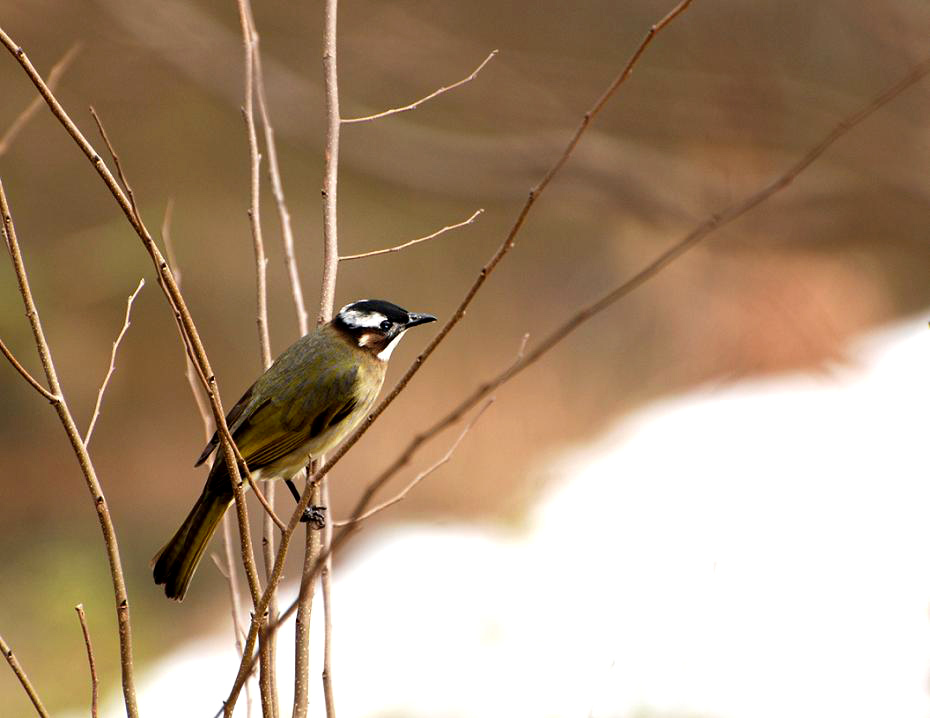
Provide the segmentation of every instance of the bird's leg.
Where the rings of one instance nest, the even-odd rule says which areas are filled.
[[[301,517],[300,521],[306,523],[310,523],[312,527],[318,530],[325,528],[326,523],[326,519],[325,515],[326,507],[322,506],[309,505],[304,511]],[[291,479],[286,479],[285,483],[292,494],[296,502],[299,503],[301,498],[300,493]]]

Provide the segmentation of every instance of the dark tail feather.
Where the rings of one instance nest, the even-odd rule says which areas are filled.
[[[232,499],[232,492],[226,475],[214,477],[212,472],[201,495],[180,528],[164,547],[152,559],[154,580],[157,585],[164,584],[166,597],[179,601],[183,600],[192,577],[210,540]],[[220,479],[227,481],[227,491],[222,490]]]

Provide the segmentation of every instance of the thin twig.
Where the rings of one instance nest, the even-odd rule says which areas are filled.
[[[0,338],[0,352],[9,360],[12,365],[32,387],[51,403],[58,401],[60,397],[57,397],[40,384],[16,358],[3,342]]]
[[[458,223],[446,226],[435,232],[426,236],[411,240],[403,244],[383,249],[375,250],[359,254],[340,256],[339,261],[346,261],[359,259],[396,252],[417,244],[433,239],[447,232],[473,223],[484,211],[484,209],[479,209],[467,219]]]
[[[185,374],[201,416],[205,414],[209,417],[211,413],[209,399],[205,394],[207,383],[206,377],[202,374],[199,364],[195,363],[194,351],[189,341],[179,312],[174,311],[173,315],[180,340],[185,351]],[[168,198],[161,228],[161,234],[167,257],[168,268],[173,274],[176,284],[180,290],[182,272],[175,252],[170,228],[173,215],[174,202],[173,198]],[[164,293],[168,291],[163,279],[159,275],[158,282]],[[214,429],[209,428],[207,435],[208,442]],[[204,426],[210,426],[211,417]]]
[[[9,646],[0,635],[0,650],[16,676],[36,710],[39,716],[43,718],[49,718],[49,715],[36,691],[32,685],[30,680]]]
[[[265,511],[265,515],[282,531],[286,530],[286,526],[283,522],[276,514],[269,500],[259,488],[250,471],[246,461],[231,435],[229,435],[237,460],[239,461],[242,472],[246,479],[254,494]],[[273,484],[269,482],[269,488],[273,488]]]
[[[465,427],[444,455],[430,466],[418,474],[397,494],[393,497],[371,508],[356,518],[332,522],[335,527],[342,527],[352,523],[359,523],[388,508],[404,500],[409,493],[421,482],[441,467],[450,461],[457,448],[481,417],[494,401],[493,397],[482,406],[469,423]]]
[[[119,156],[115,150],[95,109],[91,106],[89,110],[97,126],[99,132],[112,158],[120,180],[129,200],[133,212],[137,221],[141,224],[142,222],[134,194],[126,176],[123,171]]]
[[[242,112],[246,124],[250,167],[250,205],[248,211],[255,255],[257,323],[262,366],[263,370],[268,368],[272,362],[268,329],[267,296],[267,260],[265,255],[260,215],[260,168],[261,160],[254,117],[254,39],[245,0],[238,0],[238,4],[243,40],[245,61],[244,82],[244,104]]]
[[[90,635],[83,606],[82,604],[76,604],[75,609],[78,616],[82,632],[87,654],[92,687],[91,706],[91,712],[92,718],[97,718],[98,714],[98,705],[99,681],[96,669],[96,664]]]
[[[635,275],[594,302],[583,308],[543,339],[531,352],[527,353],[498,375],[480,386],[447,415],[413,438],[399,457],[369,485],[357,503],[348,523],[330,544],[330,553],[335,552],[347,541],[353,528],[353,521],[364,513],[373,497],[388,480],[411,459],[421,445],[438,433],[459,421],[468,410],[555,347],[583,323],[656,275],[713,232],[739,218],[787,186],[834,143],[872,114],[930,73],[930,58],[920,63],[901,80],[883,92],[862,108],[841,122],[787,171],[752,195],[705,220],[681,240]],[[305,491],[282,538],[282,545],[286,545],[289,534],[309,501]],[[294,601],[281,615],[277,623],[267,627],[268,632],[276,630],[295,612],[298,601]],[[256,659],[253,640],[250,649],[251,658],[239,669],[247,675]],[[320,471],[328,470],[338,457],[337,452]],[[314,572],[318,574],[322,569],[322,558]]]
[[[109,382],[115,370],[115,365],[118,349],[123,338],[128,330],[130,325],[131,312],[133,301],[145,285],[143,277],[134,291],[128,298],[124,322],[122,328],[113,344],[108,370],[98,392],[95,405],[91,419],[83,440],[85,445],[88,445],[98,418],[104,395]]]
[[[313,586],[305,587],[305,582],[311,579],[316,562],[322,551],[323,532],[312,528],[308,523],[305,529],[304,553],[301,571],[301,588],[300,593],[304,598],[297,606],[295,622],[295,637],[294,641],[295,657],[293,718],[304,718],[308,715],[309,699],[309,680],[311,619],[314,597]],[[322,505],[322,498],[313,498],[314,505]],[[319,483],[315,488],[315,496],[320,492]]]
[[[53,404],[68,437],[80,466],[96,510],[104,541],[110,570],[117,613],[123,692],[128,718],[138,718],[138,712],[135,689],[129,604],[116,534],[105,498],[93,464],[63,395],[50,351],[30,288],[27,274],[2,182],[0,182],[0,213],[5,236],[18,282],[20,291],[32,329],[35,341],[51,392],[58,397]]]
[[[205,442],[209,442],[215,430],[208,400],[204,395],[203,385],[198,379],[197,370],[185,340],[183,326],[178,324],[182,344],[185,348],[185,375],[202,420],[205,432]],[[178,287],[181,288],[182,272],[174,248],[171,230],[174,203],[173,199],[168,199],[161,229],[161,235],[165,248],[169,267],[175,278]]]
[[[537,198],[565,163],[592,120],[628,76],[654,37],[685,10],[693,0],[682,0],[668,15],[652,26],[626,66],[585,116],[560,157],[530,194],[513,227],[498,250],[481,272],[457,310],[438,335],[415,361],[395,387],[379,404],[366,422],[362,423],[327,459],[321,469],[310,478],[281,538],[273,573],[257,610],[262,610],[273,587],[280,581],[289,542],[303,512],[313,499],[314,488],[319,482],[360,438],[398,395],[442,340],[463,317],[466,309],[489,275],[514,245],[515,238]],[[243,660],[223,709],[229,717],[244,683],[252,669],[254,660],[250,657]],[[247,637],[246,646],[247,655],[251,656],[259,628],[253,624]],[[295,610],[295,603],[267,630],[276,630]],[[361,508],[351,516],[365,512],[371,497],[366,494],[360,502]],[[329,556],[345,531],[352,530],[348,525],[323,554]]]
[[[339,260],[337,211],[340,135],[341,121],[339,103],[337,52],[337,24],[338,0],[325,0],[323,6],[324,19],[322,64],[324,77],[326,121],[322,202],[323,226],[323,259],[318,326],[330,320],[333,311]],[[309,699],[309,647],[310,625],[315,579],[311,569],[326,550],[324,543],[326,533],[316,530],[308,522],[305,527],[304,558],[295,625],[295,658],[293,718],[306,718]],[[323,476],[315,483],[306,485],[304,492],[315,505],[322,504],[324,494],[322,486],[327,477]],[[311,468],[326,460],[324,456],[315,457]],[[324,653],[324,674],[329,675],[329,667],[326,663]],[[327,718],[335,718],[331,712],[327,703]]]
[[[324,156],[324,172],[322,192],[323,227],[323,270],[320,305],[317,323],[321,325],[331,318],[334,301],[338,264],[337,199],[340,132],[340,116],[338,82],[336,33],[338,0],[324,0],[323,64],[326,107],[326,132]]]
[[[267,298],[267,260],[265,255],[260,215],[260,172],[261,154],[259,150],[254,115],[254,94],[255,49],[258,33],[254,33],[250,13],[245,0],[237,0],[244,51],[244,105],[242,111],[246,126],[250,167],[250,206],[248,211],[255,259],[256,287],[256,320],[262,369],[266,370],[272,364],[268,323]],[[260,641],[261,658],[260,683],[264,718],[278,718],[278,702],[275,661],[276,651],[276,637],[272,634],[263,634]],[[270,574],[273,563],[273,551],[274,533],[270,517],[273,513],[272,504],[275,488],[272,482],[268,489],[271,500],[262,502],[266,509],[262,527],[262,553],[266,577]],[[275,621],[277,608],[273,599],[268,608],[268,621]],[[257,487],[246,469],[246,473],[253,488]]]
[[[7,152],[13,141],[32,118],[42,105],[43,101],[42,97],[38,94],[24,109],[8,128],[0,140],[0,158]],[[75,43],[69,49],[52,68],[49,73],[48,86],[54,90],[57,86],[62,76],[70,65],[80,49],[82,43]]]
[[[274,131],[267,104],[262,67],[259,36],[257,32],[250,2],[246,0],[246,8],[248,12],[253,40],[254,81],[255,91],[268,159],[268,170],[281,228],[284,257],[301,336],[308,332],[308,314],[306,310],[298,272],[290,215],[286,202],[279,168]]]
[[[406,106],[391,109],[368,116],[352,118],[346,118],[341,120],[342,124],[360,123],[375,120],[388,116],[413,110],[428,101],[444,93],[457,88],[475,79],[485,65],[489,62],[500,52],[496,49],[491,52],[471,74],[463,79],[448,86],[443,86],[426,96]]]
[[[325,710],[328,718],[335,718],[335,706],[332,671],[332,656],[333,634],[331,581],[332,583],[332,568],[331,553],[327,551],[327,557],[323,564],[321,575],[321,591],[323,600],[324,622],[324,640],[322,680]],[[333,527],[330,520],[324,528],[322,546],[327,547],[331,544]],[[330,506],[328,481],[321,484],[324,505]]]

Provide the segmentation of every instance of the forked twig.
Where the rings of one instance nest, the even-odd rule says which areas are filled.
[[[433,233],[407,242],[397,246],[351,255],[340,256],[338,261],[347,261],[371,257],[396,252],[417,244],[433,239],[447,232],[473,223],[484,211],[484,209],[478,209],[467,219],[456,224],[448,225]]]
[[[366,520],[376,514],[400,502],[421,482],[441,467],[450,461],[457,448],[481,417],[494,401],[492,396],[479,410],[472,419],[465,427],[447,451],[441,458],[424,470],[419,473],[397,494],[391,498],[369,509],[356,518],[332,522],[335,527],[343,527],[351,523],[356,524]]]
[[[96,423],[99,416],[103,398],[109,382],[114,372],[117,353],[121,342],[129,328],[131,315],[132,305],[135,299],[144,286],[145,282],[143,277],[136,288],[128,298],[127,303],[124,322],[122,328],[113,344],[108,370],[98,392],[94,410],[83,440],[86,447],[89,443]]]
[[[490,53],[470,75],[450,85],[441,87],[420,99],[406,106],[394,108],[381,112],[363,117],[347,118],[342,118],[341,123],[346,124],[366,122],[401,113],[413,110],[432,99],[440,95],[457,88],[475,79],[484,67],[500,52],[496,49]]]
[[[113,160],[120,181],[127,195],[136,220],[140,224],[142,223],[135,197],[127,178],[123,171],[119,156],[116,151],[106,132],[101,120],[92,105],[89,110],[95,122],[99,132]]]
[[[0,352],[9,360],[12,365],[31,386],[50,402],[53,403],[60,400],[60,397],[55,396],[39,383],[17,359],[3,342],[0,338]]]
[[[96,669],[96,664],[90,635],[83,604],[76,604],[75,609],[78,616],[88,658],[88,662],[91,679],[92,692],[91,703],[91,712],[92,718],[98,718],[99,681]]]

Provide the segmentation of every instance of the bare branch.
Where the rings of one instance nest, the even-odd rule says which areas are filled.
[[[120,659],[124,697],[128,718],[139,718],[135,690],[129,605],[116,534],[102,488],[97,478],[94,466],[65,400],[52,359],[51,353],[29,285],[28,277],[2,182],[0,182],[0,214],[2,218],[2,227],[35,341],[51,392],[59,398],[53,404],[77,458],[94,504],[103,536],[110,570],[116,607],[120,645]]]
[[[123,170],[118,155],[115,150],[95,109],[91,106],[89,110],[97,126],[99,132],[112,158],[118,174],[119,179],[127,195],[136,220],[140,225],[142,222],[133,191]]]
[[[186,340],[183,327],[178,321],[177,323],[182,345],[185,349],[185,374],[204,426],[205,439],[208,443],[215,429],[208,400],[204,395],[204,383],[198,380],[197,369],[192,357],[192,353]],[[168,200],[161,228],[161,235],[165,246],[169,267],[175,278],[178,287],[180,288],[182,279],[182,272],[175,253],[171,231],[171,225],[174,203],[173,198]]]
[[[336,32],[338,0],[324,0],[324,10],[323,63],[327,121],[324,158],[324,172],[322,198],[324,240],[323,267],[320,307],[317,323],[322,324],[330,319],[333,309],[338,262],[337,201],[340,124]]]
[[[15,357],[0,338],[0,352],[9,360],[12,365],[34,389],[50,402],[54,403],[60,400],[60,397],[56,396],[50,392],[37,381],[28,371]]]
[[[433,239],[451,230],[459,228],[473,223],[484,211],[484,209],[479,209],[467,219],[461,222],[443,227],[443,228],[429,235],[411,240],[403,244],[392,247],[359,254],[343,256],[339,257],[339,261],[346,261],[360,259],[399,251],[411,246]]]
[[[368,486],[356,505],[350,519],[330,545],[330,553],[335,552],[347,541],[354,527],[354,521],[366,511],[373,496],[397,471],[407,464],[422,444],[444,429],[456,423],[479,402],[551,350],[582,324],[652,278],[713,232],[744,215],[787,186],[834,143],[875,112],[930,73],[930,58],[919,64],[902,79],[883,92],[862,108],[841,122],[787,171],[752,195],[705,220],[681,240],[635,275],[596,301],[583,308],[547,336],[531,351],[522,356],[508,368],[489,381],[483,384],[444,417],[413,438],[401,455]],[[306,491],[281,539],[285,545],[291,529],[310,500]],[[267,631],[277,630],[295,612],[298,601],[294,601],[281,615],[277,623],[268,626]],[[318,473],[329,470],[339,457],[338,450]],[[247,674],[257,657],[253,655],[239,670]],[[325,556],[317,564],[314,573],[320,574]]]
[[[19,663],[12,650],[0,635],[0,650],[33,704],[39,716],[43,718],[49,718],[49,715],[23,668]]]
[[[259,502],[262,506],[266,514],[278,529],[282,531],[286,530],[286,526],[280,518],[276,514],[270,503],[253,478],[237,446],[234,443],[236,455],[240,462],[243,468],[243,473],[246,477],[250,486]]]
[[[41,96],[36,96],[12,123],[0,139],[0,158],[7,152],[13,141],[41,107],[43,100]],[[68,68],[79,51],[82,44],[76,42],[50,70],[48,82],[50,88],[54,91],[64,73]]]
[[[285,262],[298,321],[298,325],[301,337],[308,332],[308,315],[306,310],[297,267],[290,214],[285,199],[278,162],[275,137],[267,104],[261,60],[260,41],[256,28],[250,2],[246,0],[246,9],[248,13],[253,43],[254,81],[255,91],[268,159],[268,170],[281,228]]]
[[[305,531],[304,553],[301,571],[301,587],[299,593],[303,598],[298,604],[296,609],[294,646],[295,652],[293,718],[306,718],[308,713],[309,693],[309,682],[311,617],[314,599],[314,586],[305,582],[314,581],[313,569],[322,552],[323,532],[312,528],[307,523]],[[321,505],[320,485],[318,483],[312,490],[314,494],[313,505]]]
[[[253,22],[247,0],[238,0],[238,5],[244,52],[244,101],[243,114],[247,131],[250,165],[250,207],[248,213],[251,229],[255,259],[256,285],[256,318],[262,367],[265,371],[272,363],[268,325],[267,296],[267,260],[265,255],[260,215],[260,169],[261,155],[259,150],[254,115],[254,76],[256,64],[255,57],[258,38],[253,29]],[[276,655],[276,636],[272,634],[262,634],[260,642],[261,661],[260,684],[263,714],[267,718],[278,718],[278,701],[275,659]],[[246,468],[245,473],[266,511],[262,527],[262,552],[266,577],[270,574],[273,564],[274,533],[272,519],[283,531],[284,525],[275,517],[271,503],[262,496]],[[268,608],[268,621],[274,621],[278,615],[276,603],[273,596]],[[275,488],[272,482],[268,489],[270,498],[273,502]]]
[[[331,553],[327,551],[327,556],[323,563],[321,575],[321,591],[323,599],[324,619],[324,645],[322,679],[325,709],[327,718],[335,718],[335,707],[332,674],[332,653],[333,635],[331,582],[332,578],[332,570]],[[322,546],[327,547],[332,543],[332,524],[330,520],[324,528]],[[328,482],[322,484],[324,506],[330,506],[328,487]]]
[[[335,527],[342,527],[354,523],[359,523],[388,508],[400,502],[421,482],[445,464],[449,462],[459,445],[477,422],[494,401],[493,396],[480,409],[459,435],[444,455],[436,462],[421,472],[413,479],[397,494],[393,497],[371,508],[356,518],[332,522]]]
[[[96,401],[92,416],[83,441],[86,447],[88,445],[100,412],[103,397],[111,377],[115,370],[115,362],[119,346],[130,325],[130,321],[132,305],[136,297],[144,286],[144,278],[142,278],[134,292],[128,298],[124,322],[122,328],[113,344],[108,370],[98,392]]]
[[[682,0],[669,14],[651,28],[623,70],[585,116],[562,155],[531,192],[513,227],[496,253],[482,270],[455,313],[393,389],[379,404],[366,422],[362,423],[330,456],[307,484],[282,536],[273,573],[256,611],[262,610],[267,604],[267,600],[280,579],[289,542],[303,512],[314,498],[314,489],[319,482],[360,438],[396,397],[448,333],[461,319],[477,292],[497,265],[514,245],[516,237],[537,198],[565,163],[592,120],[628,76],[653,38],[689,6],[693,0]],[[247,658],[243,659],[235,681],[222,711],[230,717],[243,683],[251,672],[253,661],[251,656],[259,628],[253,623],[246,641]],[[296,609],[296,601],[267,630],[276,630]],[[337,543],[345,540],[342,536],[353,527],[347,525],[324,552],[324,557],[331,554]],[[373,494],[365,493],[352,517],[364,512]],[[325,64],[328,50],[324,50]],[[329,112],[330,123],[334,115]]]
[[[91,708],[91,712],[92,718],[98,718],[98,705],[99,681],[96,669],[96,664],[90,635],[83,606],[82,604],[76,604],[75,609],[78,616],[82,632],[87,654],[92,687]]]
[[[345,124],[366,122],[382,118],[388,116],[413,110],[428,101],[444,93],[457,88],[475,79],[484,67],[500,52],[496,49],[490,53],[470,75],[459,81],[450,85],[441,87],[428,95],[406,106],[391,109],[368,116],[342,119],[341,122]]]
[[[332,318],[339,261],[337,198],[341,123],[337,57],[337,24],[338,0],[325,0],[323,6],[324,19],[322,64],[324,77],[326,122],[322,200],[323,226],[323,259],[320,303],[317,321],[318,326]],[[295,625],[295,680],[293,706],[293,718],[306,718],[308,707],[309,677],[309,645],[310,623],[315,577],[312,573],[312,567],[326,551],[325,535],[307,523],[305,527],[304,558]],[[306,483],[304,493],[315,505],[320,505],[324,494],[323,485],[326,480],[325,474],[312,484]],[[311,465],[311,469],[325,461],[325,456],[318,456]],[[283,538],[276,562],[281,558],[285,543]],[[324,653],[324,674],[329,675],[329,665],[325,663]],[[327,718],[334,718],[330,711],[327,703]],[[268,585],[275,579],[273,573]]]
[[[256,41],[252,33],[249,15],[245,0],[238,0],[238,5],[243,39],[245,63],[244,78],[245,87],[244,91],[245,103],[242,111],[247,130],[250,165],[250,207],[248,211],[255,255],[257,322],[262,363],[262,368],[267,369],[271,364],[270,341],[268,331],[267,298],[267,260],[265,256],[260,217],[260,172],[261,154],[259,150],[254,117],[254,50]]]

